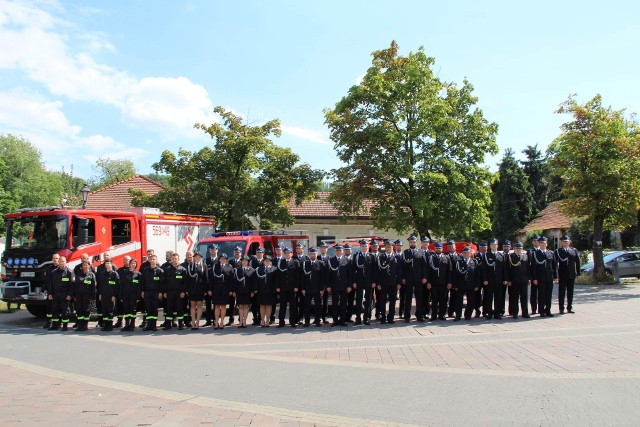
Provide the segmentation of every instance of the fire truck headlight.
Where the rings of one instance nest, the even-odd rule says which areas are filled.
[[[27,265],[32,266],[33,266],[35,261],[34,258],[29,258],[27,261]]]
[[[20,264],[24,266],[25,265],[27,264],[27,258],[23,258],[21,259],[20,260]]]
[[[10,266],[13,264],[13,259],[9,257],[10,258],[7,258],[6,263],[9,267]]]

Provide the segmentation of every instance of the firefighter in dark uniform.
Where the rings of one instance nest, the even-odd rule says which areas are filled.
[[[137,305],[140,298],[142,287],[142,275],[137,269],[137,260],[133,259],[129,262],[129,270],[123,274],[120,279],[120,299],[122,302],[125,326],[121,329],[121,333],[126,331],[133,332],[135,329],[135,322],[137,311]]]
[[[82,272],[82,263],[88,262],[90,266],[90,271],[95,273],[96,271],[92,265],[91,266],[91,261],[90,256],[86,253],[81,254],[80,263],[76,265],[73,269],[74,275],[77,276]],[[75,301],[72,297],[68,305],[68,316],[71,317],[76,311],[75,305]],[[74,329],[79,326],[77,322],[73,326]]]
[[[277,272],[277,268],[280,262],[284,257],[283,251],[282,253],[283,247],[278,243],[274,248],[274,256],[272,260],[272,266]],[[279,301],[279,297],[280,297],[278,293],[276,293],[276,297],[272,305],[272,309],[270,319],[270,324],[275,323],[276,307]]]
[[[289,305],[289,322],[291,327],[295,327],[298,322],[297,300],[296,295],[300,289],[302,271],[298,260],[292,258],[292,253],[290,248],[286,247],[284,250],[285,257],[280,259],[276,266],[277,270],[276,281],[276,291],[279,295],[280,306],[278,315],[279,321],[278,328],[284,327],[287,307]]]
[[[575,280],[577,276],[580,276],[580,259],[578,251],[574,248],[570,247],[570,237],[565,235],[561,240],[562,247],[557,249],[555,252],[557,266],[559,290],[558,288],[559,308],[560,314],[564,314],[565,306],[565,293],[567,298],[567,304],[566,308],[568,313],[574,313],[573,308],[573,297]]]
[[[327,317],[329,317],[329,312],[328,305],[329,293],[325,291],[322,300],[322,320],[324,324],[328,323]],[[328,251],[328,244],[323,241],[318,246],[319,250],[318,259],[326,264],[329,258]]]
[[[236,299],[232,292],[229,297],[228,307],[227,312],[229,319],[226,326],[231,326],[234,322]],[[234,249],[233,258],[229,260],[229,264],[233,269],[238,268],[242,266],[242,251],[240,247],[235,247]]]
[[[246,256],[241,259],[241,266],[235,269],[233,277],[234,277],[233,286],[233,293],[239,309],[239,328],[247,328],[246,320],[247,321],[251,299],[256,290],[256,277],[255,270],[250,267],[250,257]]]
[[[190,311],[191,303],[190,298],[186,297],[183,300],[183,311],[184,315],[183,320],[186,327],[190,328],[192,326],[191,309]],[[189,251],[185,253],[185,260],[181,264],[187,271],[189,266],[193,264],[193,253]],[[187,291],[189,286],[187,282]]]
[[[348,293],[352,290],[351,287],[353,282],[351,265],[349,260],[343,254],[343,248],[340,244],[335,246],[335,255],[327,260],[327,265],[329,272],[329,277],[327,285],[327,290],[332,296],[332,300],[333,322],[330,326],[347,326],[347,307]]]
[[[114,312],[114,316],[117,316],[117,321],[113,328],[120,328],[123,326],[124,312],[124,308],[121,300],[117,294]],[[123,266],[117,269],[118,274],[121,280],[124,276],[129,270],[129,264],[131,260],[131,256],[123,256]]]
[[[95,300],[97,283],[96,276],[91,270],[91,266],[88,261],[81,264],[81,269],[80,274],[76,275],[74,284],[71,286],[72,292],[72,297],[75,301],[78,326],[76,331],[86,331],[88,328],[88,323],[90,319],[90,305],[91,301]]]
[[[427,281],[425,264],[424,260],[416,247],[417,238],[411,235],[408,239],[410,247],[403,251],[403,265],[402,269],[403,273],[404,293],[404,319],[407,324],[410,320],[411,316],[412,301],[415,294],[416,308],[416,320],[420,322],[424,321],[422,306],[422,298],[423,290],[426,286]]]
[[[423,317],[426,319],[429,315],[431,309],[430,304],[431,296],[431,292],[428,288],[424,287],[422,291],[422,302],[421,300]],[[420,253],[423,259],[424,264],[426,267],[429,257],[435,252],[429,248],[430,240],[426,235],[421,238],[421,244]],[[418,304],[417,300],[415,304]]]
[[[154,250],[152,249],[148,249],[147,251],[147,255],[145,260],[140,266],[139,270],[141,273],[146,269],[150,267],[150,259],[154,254]]]
[[[490,240],[490,249],[484,254],[482,270],[484,291],[484,298],[483,303],[484,307],[483,314],[486,319],[502,319],[500,312],[500,294],[503,281],[506,285],[506,268],[505,259],[502,253],[497,250],[498,242],[495,238]]]
[[[352,257],[352,263],[354,283],[352,285],[354,297],[354,312],[356,316],[355,325],[362,324],[363,298],[365,302],[364,312],[365,318],[365,323],[369,325],[370,311],[370,302],[372,290],[374,267],[375,258],[373,254],[369,252],[368,242],[365,240],[359,240],[360,251]]]
[[[554,253],[547,249],[547,237],[540,237],[538,240],[540,244],[540,249],[534,252],[532,261],[532,285],[537,285],[538,289],[538,311],[541,317],[553,317],[551,310],[551,304],[554,280],[556,277],[556,262]]]
[[[60,255],[55,253],[52,257],[52,263],[46,268],[45,273],[45,279],[43,288],[43,292],[45,296],[46,300],[46,308],[47,312],[46,316],[47,320],[43,327],[44,329],[48,329],[51,325],[52,313],[52,301],[48,297],[51,287],[51,274],[58,266]]]
[[[187,287],[188,278],[186,269],[179,263],[179,254],[173,253],[171,257],[171,264],[165,269],[165,284],[163,292],[163,296],[166,302],[165,322],[163,326],[164,331],[172,328],[172,323],[174,319],[178,319],[178,330],[184,329],[183,301]]]
[[[405,292],[404,291],[405,287],[404,285],[404,281],[402,277],[400,277],[399,280],[401,286],[399,292],[399,305],[398,318],[402,318],[404,313]],[[398,239],[393,242],[394,244],[394,253],[397,259],[402,263],[403,253],[403,240]],[[402,265],[401,263],[401,267],[400,271],[402,271]]]
[[[505,310],[507,298],[508,284],[504,283],[501,288],[500,297],[499,302],[500,300],[500,315],[503,316],[505,315]],[[502,245],[502,251],[503,257],[505,261],[505,276],[506,278],[508,267],[507,261],[508,259],[508,255],[510,254],[512,246],[510,240],[505,240]],[[511,315],[511,307],[509,307],[509,315]]]
[[[348,292],[347,297],[346,322],[349,323],[353,323],[353,316],[355,308],[355,288],[353,287],[353,283],[350,284],[351,291]],[[350,267],[353,270],[353,257],[352,248],[350,244],[346,243],[343,246],[344,257],[349,261]],[[353,278],[353,272],[352,270],[351,275]]]
[[[98,284],[98,299],[101,303],[102,318],[101,319],[102,331],[113,331],[113,318],[116,301],[119,294],[119,274],[113,267],[112,261],[108,260],[103,263],[98,270],[98,274],[97,278]]]
[[[62,330],[66,332],[68,325],[68,306],[71,299],[71,286],[75,280],[75,276],[72,270],[67,267],[66,258],[62,256],[59,259],[58,269],[52,270],[50,286],[48,297],[52,302],[52,323],[48,330],[58,330],[62,322]]]
[[[401,287],[402,267],[402,258],[397,256],[393,251],[392,242],[388,240],[385,243],[385,252],[379,255],[377,260],[378,264],[375,281],[378,289],[380,297],[377,302],[380,315],[380,322],[384,324],[387,323],[394,323],[395,307],[398,293]],[[388,314],[386,307],[387,301],[389,303]]]
[[[271,311],[273,303],[276,299],[275,285],[276,279],[276,268],[272,266],[272,258],[267,254],[264,258],[263,264],[256,269],[257,295],[258,303],[260,307],[260,327],[269,327],[270,323]]]
[[[481,241],[478,245],[478,252],[473,256],[476,260],[478,267],[480,268],[481,282],[483,281],[482,274],[483,274],[484,258],[488,248],[488,245],[486,241]],[[479,318],[481,314],[481,308],[483,308],[484,286],[480,286],[480,288],[476,291],[475,300],[475,318]]]
[[[298,314],[297,318],[300,323],[304,317],[305,313],[305,298],[300,290],[296,295],[297,303]],[[297,260],[301,267],[305,261],[310,258],[304,254],[305,246],[303,243],[298,243],[296,246],[296,254],[292,258]]]
[[[447,241],[447,255],[450,259],[450,264],[452,267],[452,272],[455,265],[455,263],[458,259],[463,257],[462,254],[456,253],[456,245],[454,240]],[[454,317],[457,301],[457,289],[453,285],[449,292],[449,299],[447,313],[448,317]]]
[[[97,295],[101,295],[101,288],[103,284],[102,278],[106,277],[104,273],[105,273],[105,263],[109,262],[113,271],[117,271],[117,267],[112,261],[109,253],[108,252],[104,254],[103,262],[97,267],[95,271],[97,279]],[[102,302],[99,297],[96,300],[96,306],[98,321],[98,326],[102,327],[104,322],[103,317],[103,313]],[[113,309],[110,310],[112,313]]]
[[[369,325],[372,313],[375,308],[375,318],[379,320],[381,317],[377,306],[377,302],[380,297],[378,287],[375,281],[378,276],[377,269],[378,271],[378,257],[380,254],[379,247],[379,243],[376,239],[372,239],[371,244],[370,255],[372,259],[372,291],[368,299],[365,291],[365,299],[364,306],[365,310],[364,319],[364,324]],[[368,313],[367,311],[367,307],[369,307]]]
[[[429,256],[426,268],[427,287],[431,292],[432,305],[430,321],[440,320],[446,320],[447,308],[447,300],[448,292],[452,287],[452,270],[449,256],[442,253],[443,246],[440,242],[434,243],[435,253]]]
[[[224,320],[226,313],[226,307],[229,295],[233,290],[233,284],[232,284],[234,269],[227,261],[228,258],[226,253],[219,254],[219,262],[214,264],[210,278],[212,290],[212,299],[214,306],[214,329],[224,329]]]
[[[517,241],[514,245],[514,252],[507,255],[507,272],[509,292],[509,313],[514,319],[518,319],[519,309],[518,303],[522,311],[522,318],[529,318],[528,309],[528,300],[529,270],[529,260],[527,254],[523,252],[523,244]]]
[[[265,248],[259,247],[256,251],[256,256],[251,257],[250,266],[255,270],[264,265]],[[250,309],[252,314],[253,325],[257,325],[260,323],[259,312],[259,304],[257,298],[257,292],[254,293],[251,299],[251,305]]]
[[[142,286],[141,295],[144,299],[145,305],[145,311],[147,315],[147,324],[144,328],[143,331],[157,331],[157,326],[159,302],[162,298],[162,290],[164,282],[164,272],[157,264],[157,256],[152,254],[149,258],[149,267],[142,271]]]
[[[211,281],[212,270],[214,265],[219,262],[218,257],[218,246],[215,244],[209,244],[208,249],[209,252],[207,257],[205,258],[204,263],[207,269],[208,275]],[[204,304],[205,318],[206,322],[204,326],[211,326],[213,323],[213,317],[212,296],[211,292],[204,295]]]
[[[456,289],[455,317],[453,321],[460,321],[462,315],[463,303],[465,295],[467,303],[464,313],[465,320],[471,320],[476,305],[475,300],[478,291],[481,287],[481,269],[478,259],[472,256],[472,252],[471,247],[465,246],[461,257],[452,258],[453,285]]]
[[[314,307],[314,323],[317,327],[321,327],[322,307],[322,297],[325,293],[327,276],[327,268],[325,263],[317,258],[317,248],[310,248],[308,259],[304,260],[302,264],[303,279],[302,290],[301,292],[305,299],[304,324],[305,327],[310,326],[310,318],[312,303]]]
[[[533,276],[533,267],[534,269],[533,258],[534,254],[539,250],[539,236],[533,235],[531,238],[532,248],[527,250],[527,257],[529,261],[529,277],[532,278]],[[531,283],[530,296],[531,314],[536,314],[538,309],[538,288],[537,284],[533,284],[533,279]]]

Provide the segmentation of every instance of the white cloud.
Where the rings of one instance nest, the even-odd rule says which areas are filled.
[[[205,88],[192,82],[187,77],[146,77],[138,78],[125,71],[101,62],[94,57],[98,52],[115,52],[116,48],[102,32],[88,33],[78,30],[57,16],[65,13],[55,2],[27,3],[0,0],[0,69],[15,69],[23,71],[28,78],[42,85],[53,95],[74,101],[97,102],[113,106],[121,111],[123,120],[128,124],[146,128],[167,137],[183,136],[194,137],[202,135],[193,131],[193,123],[198,122],[209,122],[213,120],[213,105]]]
[[[320,144],[329,144],[330,142],[328,138],[324,133],[317,131],[309,129],[297,127],[287,126],[282,126],[281,128],[283,133],[302,139],[314,142]]]

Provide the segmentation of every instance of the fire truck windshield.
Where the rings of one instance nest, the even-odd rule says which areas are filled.
[[[68,225],[68,221],[66,217],[53,216],[36,218],[31,217],[18,219],[13,219],[7,222],[7,231],[6,250],[12,250],[21,249],[25,250],[58,249],[63,249],[67,247]]]
[[[218,255],[225,253],[229,258],[229,259],[233,258],[234,248],[239,247],[243,256],[244,256],[247,242],[245,241],[238,240],[236,241],[216,241],[215,243],[219,248]],[[209,243],[200,243],[197,249],[204,257],[210,256],[207,247]]]

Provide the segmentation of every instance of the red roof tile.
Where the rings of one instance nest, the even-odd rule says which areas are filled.
[[[556,201],[551,203],[544,209],[528,224],[520,231],[526,233],[535,230],[562,229],[566,229],[570,227],[572,223],[572,219],[564,214],[560,212],[560,201]]]
[[[130,210],[132,207],[131,203],[132,197],[128,191],[130,187],[144,192],[149,195],[153,195],[164,189],[164,186],[142,175],[137,175],[109,185],[91,192],[87,204],[87,209],[102,210]]]
[[[291,215],[297,218],[306,217],[339,218],[339,212],[327,199],[330,194],[329,192],[317,192],[317,198],[313,200],[303,202],[297,206],[293,200],[289,203],[289,211]],[[358,212],[356,216],[362,218],[369,218],[371,209],[374,207],[374,203],[370,201],[366,201],[362,209]]]

